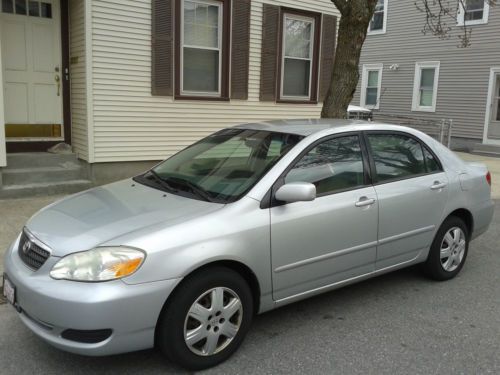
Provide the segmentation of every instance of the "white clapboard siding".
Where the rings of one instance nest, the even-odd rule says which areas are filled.
[[[99,162],[148,160],[162,159],[216,130],[238,123],[287,118],[310,118],[319,117],[321,105],[279,104],[259,101],[261,40],[263,0],[251,0],[249,96],[249,100],[233,100],[226,102],[174,100],[170,97],[151,96],[151,0],[95,0],[91,2],[92,68],[93,142],[94,161]],[[304,0],[267,1],[272,4],[311,11],[333,14],[339,14],[330,0],[305,1]]]
[[[70,47],[71,103],[72,141],[73,149],[81,159],[88,160],[88,143],[87,120],[87,107],[85,57],[85,5],[84,1],[78,0],[71,0],[69,6],[70,11],[69,15],[70,19]]]

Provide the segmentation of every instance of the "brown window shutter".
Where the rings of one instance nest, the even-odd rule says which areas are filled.
[[[244,100],[248,99],[248,86],[249,64],[250,15],[250,0],[233,1],[232,25],[231,68],[231,98]]]
[[[263,17],[262,40],[261,67],[260,92],[260,101],[276,101],[277,64],[280,16],[280,7],[264,3],[263,6]]]
[[[320,71],[319,96],[319,101],[323,101],[326,96],[330,83],[334,62],[336,38],[336,25],[337,19],[335,16],[323,14],[322,30],[321,53]]]
[[[173,0],[152,0],[152,95],[170,96],[173,95],[173,4]]]

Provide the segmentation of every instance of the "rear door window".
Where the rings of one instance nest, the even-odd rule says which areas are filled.
[[[368,140],[375,165],[377,180],[379,182],[402,179],[420,175],[427,173],[426,164],[424,157],[424,152],[421,143],[413,138],[402,134],[387,134],[368,134]]]

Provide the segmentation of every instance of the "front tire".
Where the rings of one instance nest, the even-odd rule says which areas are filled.
[[[431,246],[428,258],[424,265],[424,270],[428,276],[435,280],[442,281],[448,280],[453,278],[459,273],[463,266],[467,256],[470,238],[467,227],[462,219],[455,216],[450,216],[444,222],[437,233],[435,238]]]
[[[171,361],[189,370],[201,370],[217,365],[231,356],[241,344],[250,327],[253,315],[253,300],[251,291],[247,283],[236,271],[223,267],[212,267],[201,271],[187,278],[175,291],[169,299],[165,308],[160,317],[157,333],[157,343],[160,349],[167,357]]]

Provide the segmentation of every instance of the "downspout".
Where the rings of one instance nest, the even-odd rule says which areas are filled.
[[[3,73],[2,62],[1,49],[2,51],[1,44],[1,37],[0,40],[0,168],[7,166],[6,153],[5,125],[4,106],[4,100]],[[1,171],[0,174],[0,188],[2,184],[1,175]]]
[[[94,144],[94,128],[93,105],[93,67],[92,34],[92,1],[85,1],[85,51],[86,93],[87,130],[88,152],[88,163],[91,164],[95,161]]]

